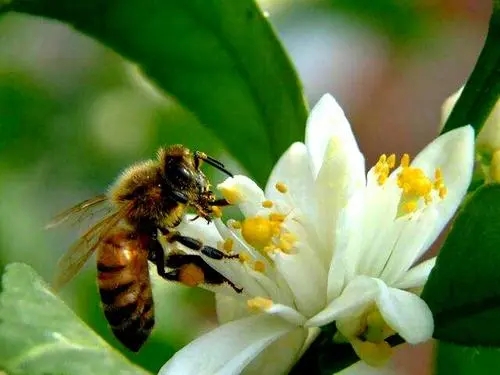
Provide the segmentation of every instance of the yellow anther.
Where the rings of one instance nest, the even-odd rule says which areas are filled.
[[[237,255],[239,256],[239,260],[243,263],[250,261],[251,258],[249,254],[245,252],[241,252]]]
[[[247,300],[247,305],[250,310],[254,310],[261,311],[266,310],[272,307],[273,303],[271,299],[260,297],[255,297],[255,298]]]
[[[273,236],[273,226],[269,219],[262,217],[257,216],[251,217],[245,219],[242,224],[242,234],[243,238],[247,241],[247,243],[256,248],[261,249],[270,244],[271,240]]]
[[[285,253],[289,253],[290,251],[293,247],[293,243],[289,242],[282,238],[280,238],[278,246],[279,249]]]
[[[400,166],[404,168],[407,167],[409,167],[410,163],[410,158],[409,154],[405,153],[401,158],[400,162]]]
[[[285,193],[288,191],[288,188],[286,184],[282,182],[277,182],[275,185],[276,190],[279,192],[284,194]]]
[[[268,216],[270,221],[277,222],[281,223],[285,221],[286,217],[286,215],[279,213],[272,213]]]
[[[434,178],[436,182],[440,181],[441,183],[443,180],[443,176],[441,168],[436,168]]]
[[[281,238],[289,242],[293,243],[297,240],[297,236],[294,234],[290,232],[289,232],[282,234]]]
[[[220,218],[222,217],[222,211],[220,207],[216,206],[212,206],[212,211],[215,217]]]
[[[275,251],[276,249],[276,247],[275,246],[271,244],[272,245],[268,245],[263,248],[263,251],[267,253],[271,253]]]
[[[270,200],[266,200],[262,202],[262,207],[267,208],[272,208],[273,206],[273,202]]]
[[[411,213],[416,211],[418,207],[418,205],[417,201],[414,200],[406,202],[403,206],[403,209],[405,213]]]
[[[380,367],[386,364],[390,358],[392,354],[392,349],[390,345],[385,341],[378,343],[374,343],[367,341],[363,341],[359,339],[355,339],[351,341],[351,344],[358,357],[369,365],[375,367]]]
[[[220,190],[223,196],[228,202],[229,203],[234,205],[240,203],[243,199],[241,192],[240,192],[234,188],[230,187],[222,186],[221,185]]]
[[[387,164],[389,167],[389,168],[393,169],[395,166],[396,159],[396,155],[395,154],[391,154],[387,159]]]
[[[225,239],[223,244],[222,247],[224,251],[228,253],[232,251],[234,244],[234,242],[232,238],[229,238]]]
[[[230,226],[231,224],[232,228],[237,229],[241,229],[242,227],[242,226],[241,222],[240,222],[236,220],[235,220],[230,223]]]
[[[444,186],[443,186],[439,188],[438,193],[440,198],[443,199],[446,197],[448,191],[446,187]]]
[[[390,154],[389,159],[386,154],[382,154],[374,167],[374,171],[377,177],[377,183],[382,186],[386,181],[389,175],[391,170],[395,165],[395,154]]]
[[[265,263],[259,260],[257,260],[253,265],[254,270],[261,273],[265,271]]]

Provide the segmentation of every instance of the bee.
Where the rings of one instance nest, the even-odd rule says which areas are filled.
[[[97,251],[97,280],[104,314],[116,338],[131,351],[138,351],[147,339],[154,325],[154,307],[148,261],[156,265],[156,271],[162,278],[192,286],[202,283],[213,284],[227,283],[238,292],[243,291],[212,268],[196,252],[214,259],[233,258],[238,256],[227,254],[194,238],[184,236],[175,229],[181,222],[189,209],[193,210],[197,217],[210,222],[216,208],[230,204],[224,199],[217,199],[210,189],[210,183],[200,168],[203,161],[228,175],[233,176],[221,162],[201,152],[192,152],[181,144],[168,147],[159,149],[156,160],[150,160],[132,165],[121,174],[107,193],[82,202],[58,215],[46,227],[52,228],[70,219],[80,220],[90,217],[96,210],[108,207],[108,213],[84,233],[59,260],[53,285],[56,290],[68,283],[80,270],[93,253]],[[159,234],[170,244],[179,243],[196,253],[165,253],[159,239]]]

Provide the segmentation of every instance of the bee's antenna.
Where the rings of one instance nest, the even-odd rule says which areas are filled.
[[[226,169],[223,163],[214,158],[207,155],[205,153],[196,151],[195,154],[195,158],[197,158],[204,161],[208,164],[228,175],[228,176],[233,177],[233,174]]]

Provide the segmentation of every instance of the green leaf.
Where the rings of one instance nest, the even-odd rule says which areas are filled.
[[[494,0],[493,12],[490,20],[488,34],[485,43],[471,75],[465,85],[464,89],[445,124],[442,133],[469,124],[473,126],[477,134],[478,134],[492,109],[500,96],[500,4],[499,0]]]
[[[2,282],[3,291],[0,297],[0,367],[10,375],[26,374],[31,375],[64,374],[78,375],[111,374],[134,375],[144,375],[148,373],[132,364],[87,327],[61,300],[50,291],[48,287],[32,268],[24,264],[12,263],[6,267]]]
[[[218,135],[228,149],[259,183],[264,183],[273,164],[282,153],[292,142],[303,139],[307,111],[301,88],[294,69],[266,19],[253,0],[224,1],[212,0],[12,0],[8,9],[56,19],[70,24],[78,30],[97,39],[140,66],[143,72],[163,89],[177,98]]]
[[[435,325],[434,337],[441,340],[472,346],[500,346],[500,271],[500,184],[482,186],[471,195],[459,213],[437,259],[436,265],[430,275],[421,297],[426,301],[434,315]]]
[[[500,349],[496,348],[478,347],[466,347],[444,342],[438,342],[437,349],[435,367],[435,375],[488,375],[493,374],[492,369],[498,368],[500,361]]]

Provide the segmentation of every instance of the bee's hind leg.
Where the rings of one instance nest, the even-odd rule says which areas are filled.
[[[202,283],[214,285],[221,285],[226,283],[234,289],[237,293],[241,293],[242,289],[237,287],[235,284],[208,265],[199,255],[174,253],[165,256],[165,266],[174,270],[166,273],[169,280],[177,281],[189,286],[196,286]]]

